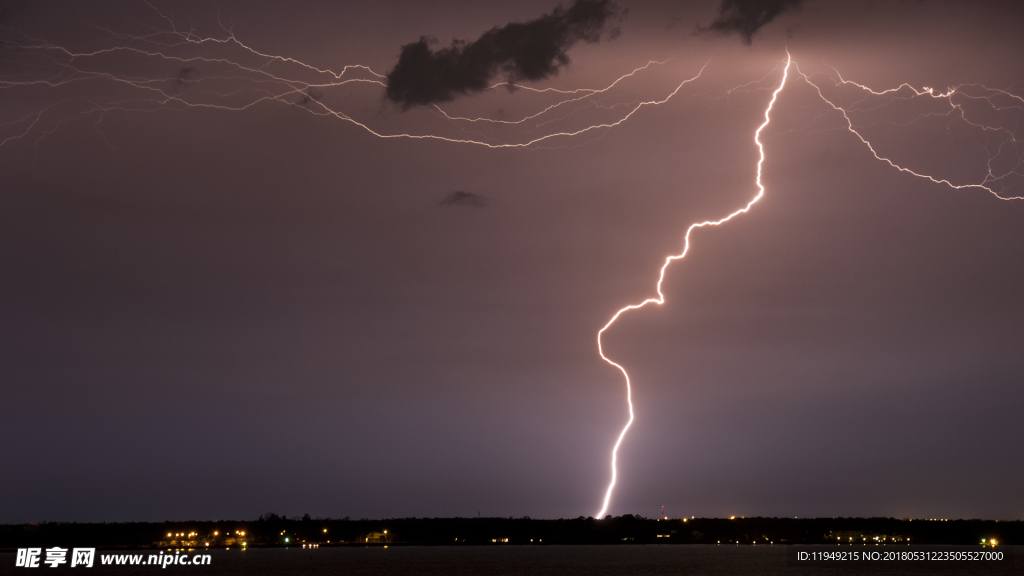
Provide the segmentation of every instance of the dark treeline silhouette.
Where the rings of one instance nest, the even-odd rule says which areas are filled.
[[[889,518],[824,518],[808,519],[755,517],[728,519],[703,518],[658,520],[628,515],[597,520],[590,518],[547,520],[524,518],[400,518],[381,520],[324,519],[308,516],[289,518],[267,513],[254,521],[209,521],[142,523],[64,523],[56,522],[0,526],[0,550],[24,547],[66,546],[112,548],[184,547],[215,548],[247,546],[358,545],[501,545],[606,544],[840,544],[873,545],[941,544],[974,545],[993,540],[1002,545],[1024,544],[1024,522],[981,520],[904,520]]]

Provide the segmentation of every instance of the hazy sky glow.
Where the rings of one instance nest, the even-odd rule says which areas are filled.
[[[750,38],[693,31],[715,21],[718,2],[619,2],[600,41],[555,39],[569,58],[545,79],[404,107],[387,99],[380,75],[353,68],[350,84],[323,86],[324,74],[223,43],[160,48],[172,27],[189,38],[236,38],[254,50],[335,71],[356,63],[386,75],[405,46],[432,36],[431,50],[553,12],[546,2],[336,2],[12,3],[0,17],[0,434],[7,440],[0,522],[252,518],[264,513],[341,517],[476,516],[576,517],[595,513],[608,483],[608,453],[627,417],[622,376],[598,357],[594,336],[618,308],[653,296],[661,262],[679,251],[688,225],[728,215],[754,197],[758,151],[753,139],[790,51],[797,66],[844,106],[883,156],[955,183],[979,182],[988,170],[1012,174],[995,185],[1003,196],[1022,196],[1020,103],[1007,94],[987,109],[974,82],[1024,97],[1023,9],[971,2],[850,3],[811,1],[779,15]],[[1021,404],[1024,400],[1024,202],[928,182],[879,163],[808,83],[791,75],[763,132],[765,196],[750,212],[720,227],[695,230],[687,257],[669,268],[662,287],[667,303],[624,315],[604,337],[605,352],[630,371],[636,419],[620,450],[618,484],[609,513],[682,516],[871,516],[1016,519],[1024,517]],[[833,83],[836,74],[876,89],[962,86],[966,119],[1011,131],[978,130],[933,98],[875,97]],[[519,120],[567,98],[561,91],[602,87],[654,61],[610,90],[518,124],[455,119]],[[80,53],[145,43],[183,59],[120,52],[69,60],[52,46]],[[401,133],[524,147],[499,148],[433,139],[379,138]],[[635,111],[619,125],[529,143],[546,134],[614,123]]]

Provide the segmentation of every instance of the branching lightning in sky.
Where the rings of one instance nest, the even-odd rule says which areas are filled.
[[[765,189],[761,179],[763,165],[765,158],[764,147],[760,139],[761,132],[770,122],[770,114],[779,94],[785,86],[791,62],[791,58],[788,53],[782,79],[778,86],[774,91],[764,113],[764,121],[754,133],[754,141],[759,151],[755,183],[758,192],[745,206],[720,219],[700,222],[690,225],[684,236],[683,249],[679,254],[667,257],[660,270],[656,287],[657,297],[649,298],[639,303],[626,306],[618,310],[600,330],[597,335],[598,352],[603,360],[616,368],[622,373],[626,386],[626,394],[629,417],[618,437],[611,452],[611,479],[605,494],[602,506],[595,518],[602,518],[608,509],[617,478],[617,455],[621,444],[634,419],[631,384],[628,373],[625,368],[605,355],[602,345],[602,335],[626,312],[642,308],[650,304],[662,305],[665,301],[662,286],[667,268],[675,261],[684,258],[689,250],[692,230],[708,226],[718,226],[747,211],[764,196]]]
[[[958,87],[941,92],[929,87],[919,89],[903,83],[898,88],[876,91],[864,85],[843,79],[836,71],[840,85],[854,86],[870,95],[899,97],[900,92],[909,93],[916,97],[923,97],[946,101],[950,109],[943,116],[954,114],[965,123],[986,132],[992,132],[1003,135],[996,154],[988,157],[987,173],[980,182],[957,184],[945,178],[940,178],[919,172],[898,164],[888,157],[881,155],[871,143],[855,126],[850,111],[825,96],[821,88],[797,67],[797,71],[803,79],[815,89],[819,97],[843,117],[847,130],[858,138],[869,150],[876,159],[886,163],[901,172],[958,190],[971,189],[984,190],[1002,200],[1021,200],[1024,196],[1004,196],[1000,194],[1010,186],[1006,181],[1023,177],[1024,157],[1019,149],[1016,135],[1008,129],[968,120],[963,105],[953,101],[954,96],[961,96],[965,99],[985,100],[993,109],[1002,109],[993,102],[993,97],[1003,97],[1024,104],[1024,99],[1005,91],[976,85],[972,86],[983,93],[979,96],[973,96]],[[1018,152],[1012,158],[1012,165],[996,174],[991,163],[1011,145]],[[1019,104],[1007,107],[1020,109]]]
[[[682,80],[665,97],[599,107],[626,109],[611,119],[570,129],[554,130],[516,142],[449,136],[433,133],[387,133],[324,102],[324,90],[350,85],[374,85],[385,88],[384,76],[365,65],[346,65],[339,71],[314,66],[293,58],[261,52],[238,39],[227,27],[224,38],[209,38],[178,30],[169,16],[149,5],[171,27],[167,31],[140,36],[117,33],[101,28],[120,43],[97,50],[79,52],[25,35],[4,44],[6,51],[18,54],[29,79],[0,78],[0,90],[43,88],[54,90],[98,80],[132,92],[119,99],[102,102],[90,100],[74,113],[65,112],[53,121],[53,126],[90,115],[103,116],[111,111],[138,112],[200,108],[239,112],[268,102],[297,106],[314,115],[332,117],[351,124],[378,138],[432,140],[497,148],[537,148],[553,140],[580,136],[617,127],[643,108],[667,103],[687,84],[699,78],[707,63],[692,77]],[[566,97],[516,121],[451,116],[435,105],[434,109],[449,123],[523,124],[566,106],[606,94],[624,81],[660,62],[652,61],[623,75],[604,87],[567,90],[515,86],[533,93],[555,93]],[[0,129],[7,127],[14,132],[0,139],[0,146],[27,138],[35,132],[43,136],[53,132],[42,127],[46,114],[59,114],[63,101],[0,124]],[[177,67],[177,74],[144,76],[114,72],[112,67],[101,69],[111,58],[140,57],[152,68]],[[200,48],[239,52],[235,57],[190,54]],[[27,72],[46,66],[56,70],[48,75]],[[272,73],[271,67],[294,69]],[[501,82],[490,89],[511,86]],[[196,70],[198,65],[215,71]]]
[[[665,64],[668,60],[663,61],[651,61],[641,67],[636,68],[631,72],[620,77],[603,89],[582,89],[570,90],[538,89],[527,87],[528,90],[535,92],[555,91],[562,94],[576,94],[583,93],[583,96],[563,100],[551,105],[536,113],[526,116],[522,119],[513,121],[485,118],[452,117],[435,104],[434,107],[449,120],[459,120],[471,122],[485,122],[505,124],[519,124],[539,117],[550,111],[565,105],[580,101],[591,97],[595,95],[607,92],[624,80],[649,67],[653,64]],[[493,85],[490,89],[508,86],[507,82]],[[519,89],[523,87],[515,87]]]
[[[954,116],[968,125],[988,133],[994,133],[1000,136],[995,154],[989,154],[986,175],[978,182],[957,184],[947,179],[919,172],[901,165],[880,153],[855,125],[851,117],[854,108],[842,106],[826,96],[820,87],[792,61],[788,51],[782,80],[774,91],[765,112],[765,119],[755,132],[754,141],[759,151],[755,183],[758,191],[751,201],[741,208],[721,219],[692,224],[685,233],[682,253],[666,258],[660,270],[656,288],[657,296],[619,309],[597,333],[598,352],[602,359],[620,371],[626,384],[626,398],[629,418],[619,434],[612,449],[610,461],[611,477],[597,518],[603,517],[608,510],[617,479],[617,457],[620,446],[634,420],[631,380],[625,368],[611,359],[603,352],[602,337],[624,313],[653,304],[663,305],[665,301],[662,286],[667,269],[671,263],[685,257],[690,247],[690,234],[695,229],[708,226],[718,226],[747,211],[764,196],[765,189],[761,180],[762,168],[765,159],[764,146],[760,139],[761,132],[770,122],[770,112],[786,82],[791,64],[795,68],[798,75],[812,87],[823,102],[842,116],[845,128],[866,146],[875,159],[884,162],[901,172],[958,190],[971,189],[984,190],[1002,200],[1021,200],[1024,196],[1007,196],[1000,193],[1024,180],[1024,151],[1018,145],[1018,138],[1012,130],[968,119],[962,104],[954,102],[954,96],[986,102],[994,110],[1023,109],[1024,99],[1007,91],[978,85],[971,86],[979,91],[980,95],[968,94],[959,87],[940,92],[932,88],[915,88],[907,84],[891,89],[876,91],[862,84],[845,80],[836,72],[839,79],[837,84],[851,86],[876,97],[890,96],[896,98],[923,97],[946,101],[950,109],[940,114],[947,117]],[[1009,166],[1001,171],[994,170],[992,161],[1001,156],[1007,156]],[[1012,103],[1000,107],[993,101],[998,96]],[[731,93],[754,83],[749,83],[726,92]],[[933,114],[921,114],[916,120]]]
[[[542,148],[549,143],[604,132],[629,120],[642,109],[667,103],[688,84],[700,78],[708,64],[658,97],[620,102],[611,97],[617,86],[668,61],[651,61],[623,75],[602,88],[559,89],[515,86],[528,94],[556,95],[561,99],[514,120],[460,116],[436,106],[427,109],[443,128],[467,134],[467,126],[497,129],[508,126],[536,131],[510,142],[497,136],[458,137],[435,133],[390,132],[356,118],[325,98],[324,90],[386,87],[385,76],[364,65],[349,65],[337,70],[318,67],[289,57],[265,53],[242,42],[227,27],[223,38],[210,38],[178,30],[173,19],[150,5],[169,29],[144,35],[131,35],[94,27],[115,40],[112,46],[90,51],[76,51],[16,32],[3,44],[5,61],[12,73],[0,78],[0,92],[46,90],[61,93],[72,88],[85,92],[49,100],[33,108],[29,99],[15,100],[21,107],[4,111],[12,117],[0,119],[0,150],[20,142],[38,142],[67,122],[95,115],[95,127],[111,112],[133,113],[206,109],[239,112],[264,104],[284,104],[314,115],[338,119],[378,138],[424,140],[498,148]],[[976,104],[989,114],[1024,113],[1024,98],[1006,91],[973,84],[941,91],[904,85],[880,91],[827,73],[828,82],[817,81],[818,75],[803,73],[787,52],[780,81],[773,91],[752,139],[759,152],[754,183],[756,194],[742,207],[721,218],[691,224],[684,234],[682,252],[666,257],[660,269],[654,297],[621,308],[597,331],[598,355],[623,375],[629,416],[610,452],[611,475],[597,518],[607,514],[618,477],[617,462],[620,447],[634,420],[632,385],[627,370],[604,353],[602,338],[624,313],[666,301],[662,288],[668,266],[687,255],[694,229],[722,225],[749,210],[766,195],[761,173],[766,156],[762,133],[770,123],[772,110],[792,73],[791,66],[826,105],[816,120],[839,114],[842,126],[864,145],[874,158],[905,174],[958,190],[983,190],[1003,200],[1024,199],[1018,191],[1024,184],[1024,146],[1016,134],[1022,120],[997,122],[966,110]],[[894,102],[918,99],[946,105],[943,110],[922,113],[908,122],[944,117],[977,130],[987,161],[986,171],[976,182],[961,182],[908,167],[865,135],[872,125],[859,123],[859,116]],[[573,105],[597,108],[611,117],[566,128],[544,128],[570,119]],[[778,73],[778,67],[766,77],[728,91],[725,95],[760,90],[746,88]],[[858,93],[850,104],[843,91]],[[501,82],[490,87],[493,91],[509,85]],[[142,60],[126,66],[127,57]],[[599,104],[598,97],[612,98]],[[153,70],[148,76],[139,69]]]

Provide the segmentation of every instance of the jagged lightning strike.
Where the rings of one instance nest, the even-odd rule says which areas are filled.
[[[849,110],[837,104],[824,95],[820,86],[816,84],[797,67],[797,71],[804,80],[815,89],[818,96],[833,109],[841,114],[845,122],[846,129],[860,140],[875,158],[904,173],[958,190],[971,189],[983,190],[1002,200],[1022,200],[1024,196],[1004,196],[991,186],[1002,182],[1005,190],[1005,180],[1013,176],[1023,177],[1020,171],[1024,166],[1024,158],[1019,153],[1014,166],[997,175],[992,167],[993,155],[988,158],[987,173],[979,183],[956,184],[947,179],[924,174],[898,164],[888,157],[882,156],[870,142],[855,127]],[[905,83],[895,88],[879,91],[873,90],[865,85],[843,79],[839,72],[835,71],[841,85],[851,85],[874,96],[894,95],[903,90],[909,91],[915,96],[947,101],[951,109],[943,115],[958,114],[958,118],[967,124],[986,132],[995,132],[1004,134],[1004,141],[1000,144],[997,156],[1002,153],[1005,145],[1018,143],[1016,135],[1008,129],[968,120],[963,106],[953,102],[953,95],[962,95],[966,99],[977,99],[986,100],[995,110],[1001,110],[991,101],[992,95],[1001,95],[1024,104],[1024,99],[1004,90],[979,87],[987,94],[982,96],[972,96],[960,90],[961,87],[950,88],[944,93],[929,87],[918,89]]]
[[[1024,98],[1003,90],[974,85],[982,91],[981,97],[967,94],[958,87],[941,92],[931,88],[915,88],[905,83],[895,88],[877,91],[862,84],[843,79],[837,70],[838,84],[851,85],[873,96],[894,95],[904,90],[916,96],[948,101],[950,109],[941,115],[949,117],[953,115],[968,125],[985,132],[994,132],[1003,136],[995,155],[989,155],[986,173],[980,182],[958,184],[947,179],[919,172],[901,165],[879,152],[854,124],[850,108],[845,108],[826,96],[821,87],[799,68],[787,51],[782,80],[773,93],[764,114],[765,119],[755,132],[754,141],[759,150],[755,182],[758,192],[745,206],[718,220],[695,223],[686,230],[682,253],[667,257],[660,270],[656,288],[657,296],[619,309],[597,333],[598,352],[602,359],[620,371],[626,384],[626,397],[629,417],[616,440],[611,453],[611,477],[597,518],[603,517],[608,509],[617,478],[617,454],[623,440],[634,420],[630,378],[625,368],[605,355],[602,344],[602,335],[626,312],[644,307],[650,304],[664,304],[665,298],[661,288],[668,265],[685,257],[690,247],[690,234],[695,229],[708,226],[718,226],[747,211],[764,196],[765,189],[761,180],[762,166],[765,159],[764,147],[760,139],[761,132],[770,122],[770,114],[779,94],[785,86],[791,64],[805,82],[813,88],[820,99],[842,116],[845,129],[863,143],[875,159],[883,162],[903,173],[957,190],[974,189],[984,190],[1001,200],[1022,200],[1024,196],[1004,196],[994,186],[998,183],[1003,191],[1011,186],[1013,179],[1024,180],[1024,153],[1017,146],[1019,141],[1013,130],[968,119],[963,106],[952,101],[955,94],[968,99],[985,100],[992,109],[999,111],[1010,109],[1024,110]],[[1017,151],[1013,165],[997,174],[992,165],[993,160],[1011,146]],[[991,99],[996,96],[1001,96],[1017,102],[1010,106],[997,106]],[[929,116],[923,113],[918,119]],[[750,83],[737,88],[747,87]]]
[[[1002,200],[1022,200],[1024,195],[1006,196],[993,187],[998,183],[1004,190],[1010,186],[1005,182],[1015,177],[1024,179],[1024,154],[1018,150],[1013,165],[997,174],[992,167],[993,155],[989,155],[987,171],[980,182],[958,184],[946,179],[919,172],[901,165],[879,152],[854,124],[850,108],[845,108],[826,96],[821,87],[799,68],[787,51],[782,80],[773,93],[765,112],[765,119],[755,132],[754,141],[760,151],[755,182],[758,192],[745,206],[721,219],[692,224],[686,231],[682,253],[667,257],[660,270],[656,288],[657,296],[619,309],[597,333],[597,347],[602,360],[620,370],[626,385],[626,397],[629,417],[612,448],[610,463],[611,477],[597,518],[603,517],[608,510],[617,478],[617,454],[622,442],[634,419],[630,378],[625,368],[608,357],[603,350],[602,337],[623,313],[653,304],[664,304],[665,298],[661,288],[668,265],[685,257],[690,247],[690,234],[695,229],[708,226],[718,226],[747,211],[764,196],[765,189],[761,180],[762,168],[765,157],[763,144],[760,140],[761,131],[770,123],[770,113],[779,94],[785,86],[791,64],[805,82],[813,88],[821,100],[843,117],[844,128],[864,144],[875,159],[884,162],[899,171],[955,190],[974,189],[983,190]],[[1024,98],[1003,90],[974,85],[984,93],[980,97],[966,94],[957,86],[942,93],[932,88],[915,88],[905,83],[895,88],[878,91],[861,84],[844,79],[836,72],[840,84],[853,86],[873,96],[893,95],[904,89],[917,97],[924,97],[948,101],[950,109],[942,115],[954,115],[965,123],[982,131],[999,133],[1004,137],[995,156],[1001,155],[1007,146],[1019,144],[1018,138],[1012,130],[975,121],[969,120],[962,105],[953,102],[954,95],[961,95],[965,98],[985,100],[994,110],[1023,109],[1019,104],[1024,104]],[[999,107],[991,101],[997,95],[1018,102],[1012,106]]]
[[[134,97],[102,103],[88,101],[89,107],[57,118],[49,129],[39,127],[45,115],[65,101],[51,103],[31,113],[0,122],[0,129],[26,125],[9,136],[0,137],[0,147],[40,132],[39,139],[56,130],[62,123],[94,114],[100,115],[97,125],[109,111],[146,112],[195,108],[242,111],[269,101],[299,107],[312,115],[332,117],[351,124],[378,138],[430,140],[495,148],[534,148],[552,139],[574,137],[619,126],[643,108],[667,103],[687,84],[700,78],[708,62],[694,76],[683,80],[663,98],[603,106],[592,101],[595,96],[604,95],[624,81],[660,62],[654,60],[625,74],[603,88],[558,89],[517,86],[531,93],[556,93],[566,98],[516,120],[508,120],[454,116],[434,105],[441,118],[453,124],[522,125],[568,105],[585,101],[605,110],[624,106],[627,111],[610,120],[573,129],[551,131],[519,142],[488,141],[483,139],[449,137],[437,134],[384,133],[323,102],[319,90],[350,85],[376,85],[385,88],[384,76],[364,65],[347,65],[339,71],[322,68],[288,57],[261,52],[238,40],[228,27],[226,38],[209,38],[176,29],[173,19],[147,3],[170,26],[170,30],[139,36],[98,28],[123,43],[112,47],[81,53],[28,36],[4,44],[7,50],[54,66],[60,72],[49,78],[0,78],[0,90],[39,87],[58,89],[74,84],[101,80],[139,93]],[[665,302],[662,286],[668,266],[688,255],[691,233],[698,228],[721,225],[748,211],[766,194],[761,175],[766,152],[760,135],[770,122],[772,109],[790,77],[791,66],[829,108],[843,116],[843,127],[863,143],[875,158],[904,173],[955,189],[982,189],[1003,200],[1024,199],[1024,195],[1003,195],[1006,190],[1024,182],[1024,152],[1014,130],[968,119],[962,102],[954,102],[954,97],[986,101],[993,110],[1024,110],[1024,98],[1003,90],[974,85],[951,88],[944,92],[905,85],[881,91],[838,77],[835,86],[852,86],[869,96],[896,98],[902,91],[913,97],[947,101],[949,109],[944,115],[955,117],[980,131],[1001,136],[996,153],[989,155],[987,172],[980,182],[958,184],[905,167],[880,152],[855,124],[852,114],[863,110],[842,106],[799,68],[787,52],[781,80],[772,93],[761,124],[753,134],[759,153],[754,184],[758,191],[746,205],[720,219],[691,224],[685,231],[682,253],[665,257],[656,285],[656,296],[619,309],[597,333],[597,349],[602,360],[618,369],[624,377],[629,418],[619,434],[611,452],[611,476],[597,518],[607,513],[617,480],[617,453],[634,420],[631,384],[627,370],[604,353],[602,337],[625,312]],[[88,62],[117,54],[127,54],[182,66],[178,76],[140,77],[89,68]],[[238,57],[178,54],[180,50],[206,46],[240,50],[244,56],[258,61],[247,65]],[[200,101],[181,91],[201,81],[215,84],[202,92],[209,100]],[[223,68],[198,80],[191,79],[187,71],[195,64]],[[294,66],[315,79],[270,72],[270,65]],[[1011,165],[999,172],[992,163],[1002,155],[1011,158]],[[764,81],[768,76],[726,92],[746,92],[746,86]],[[998,96],[1015,102],[1008,106],[997,106],[994,101]],[[566,119],[562,117],[541,122],[535,128]],[[26,70],[40,67],[36,61],[26,63]],[[968,93],[968,86],[977,89],[981,95]],[[490,87],[494,89],[509,85],[501,82]],[[218,91],[216,82],[228,83]],[[349,77],[354,72],[368,77]]]
[[[791,61],[788,51],[782,79],[778,86],[774,91],[764,113],[764,122],[755,130],[754,141],[759,151],[755,182],[757,193],[745,206],[720,219],[700,222],[690,225],[684,236],[683,250],[678,254],[667,257],[660,270],[656,288],[657,296],[619,309],[597,333],[597,345],[599,354],[604,361],[618,369],[624,377],[629,418],[619,435],[612,450],[611,457],[611,479],[605,494],[602,507],[595,517],[601,519],[608,509],[617,478],[617,456],[618,450],[627,432],[634,420],[634,413],[631,395],[631,381],[625,368],[605,355],[602,345],[602,336],[618,319],[625,312],[642,308],[650,304],[664,304],[665,298],[661,288],[667,268],[675,261],[685,258],[690,246],[690,234],[697,228],[720,225],[747,211],[765,195],[765,189],[761,180],[762,166],[765,159],[764,148],[759,135],[770,122],[770,113],[779,94],[785,86]]]

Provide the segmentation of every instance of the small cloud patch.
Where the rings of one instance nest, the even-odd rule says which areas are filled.
[[[453,191],[444,197],[439,204],[442,206],[465,206],[479,208],[486,207],[489,203],[487,198],[477,193],[464,191]]]

